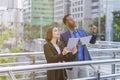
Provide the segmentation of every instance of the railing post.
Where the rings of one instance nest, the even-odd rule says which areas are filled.
[[[91,63],[90,66],[95,72],[96,74],[96,79],[94,80],[100,80],[100,70],[99,72],[100,68],[100,65],[97,70]]]
[[[8,73],[11,79],[12,80],[17,80],[13,74],[12,70],[11,72],[10,70]]]
[[[33,70],[32,76],[32,80],[36,80],[35,76],[35,72]],[[32,65],[36,64],[35,63],[35,56],[32,56]]]
[[[97,80],[100,80],[100,73],[98,69],[97,74]]]
[[[115,74],[115,64],[112,64],[112,74]],[[113,53],[113,59],[117,58],[116,57],[116,55],[114,51]],[[115,78],[112,78],[112,80],[115,80]]]

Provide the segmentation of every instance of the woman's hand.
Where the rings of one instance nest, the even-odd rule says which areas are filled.
[[[65,55],[70,52],[70,49],[67,47],[66,46],[63,50],[62,54]]]

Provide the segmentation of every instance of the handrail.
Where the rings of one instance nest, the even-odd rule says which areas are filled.
[[[28,61],[30,62],[26,61],[28,62],[24,61],[26,62],[20,62],[8,63],[0,64],[1,67],[7,66],[11,66],[22,65],[29,65],[33,62]],[[39,60],[41,61],[36,61],[35,64],[45,64],[46,62],[46,60]]]
[[[113,78],[119,76],[120,76],[120,74],[109,74],[111,75],[100,76],[101,79],[108,78],[108,77]],[[85,78],[81,78],[79,79],[80,78],[76,79],[72,79],[75,80],[93,80],[97,78],[95,77],[89,77]]]
[[[0,57],[4,57],[17,56],[26,56],[35,55],[39,55],[45,53],[42,51],[40,52],[30,52],[18,53],[10,53],[4,54],[0,54]],[[111,48],[109,49],[99,49],[89,50],[90,52],[94,52],[98,51],[100,52],[103,51],[101,52],[105,51],[109,51],[113,52],[116,51],[120,51],[120,48]]]
[[[110,44],[108,43],[114,44],[118,44],[119,43],[120,45],[120,42],[116,42],[110,41],[96,41],[96,43],[103,43]]]
[[[120,51],[120,48],[112,48],[108,49],[100,49],[88,50],[91,52],[100,51],[104,52],[102,51],[112,51],[112,52],[116,51]]]
[[[40,65],[42,64],[36,65],[31,65],[21,66],[7,67],[0,67],[0,73],[2,73],[10,71],[26,71],[38,69],[39,70],[44,70],[59,69],[66,68],[70,68],[74,66],[81,66],[85,65],[89,65],[93,64],[91,65],[98,64],[104,64],[108,63],[106,64],[115,63],[119,63],[120,61],[120,59],[110,59],[108,60],[103,60],[89,61],[80,61],[72,62],[58,63],[54,63],[44,64]]]
[[[10,53],[4,54],[0,54],[0,57],[4,57],[17,56],[22,56],[29,55],[27,56],[34,55],[39,55],[44,53],[42,52],[26,52],[22,53]]]

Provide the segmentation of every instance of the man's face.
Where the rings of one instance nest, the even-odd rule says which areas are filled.
[[[72,16],[68,16],[66,19],[66,24],[71,30],[71,28],[75,28],[76,26],[75,22]]]

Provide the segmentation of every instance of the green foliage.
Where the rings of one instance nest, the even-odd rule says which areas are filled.
[[[113,25],[114,31],[113,38],[114,36],[113,40],[116,41],[120,41],[120,11],[117,11],[113,12],[114,17],[114,21]]]
[[[12,53],[16,53],[20,51],[20,49],[16,47],[12,47],[11,50]]]
[[[7,28],[2,30],[3,32],[4,33],[0,35],[1,36],[0,41],[0,48],[2,48],[4,42],[10,38],[14,33],[15,29],[11,29]],[[9,57],[5,58],[0,58],[0,64],[9,63],[15,62],[16,60],[16,58],[14,57]],[[11,51],[12,53],[16,53],[20,51],[20,49],[23,44],[22,42],[18,42],[17,46],[11,47]],[[8,80],[11,79],[7,76],[0,76],[0,80]],[[18,75],[16,75],[16,77],[20,77],[22,75],[20,74]],[[7,52],[3,52],[6,53],[7,55]]]
[[[9,80],[9,77],[5,76],[0,76],[0,80]]]
[[[7,29],[2,29],[3,32],[2,33],[0,36],[1,36],[0,41],[0,48],[2,48],[4,41],[8,40],[9,37],[14,33],[13,29],[11,29],[5,28]]]
[[[18,42],[17,46],[13,46],[11,49],[12,54],[13,53],[17,53],[20,52],[21,47],[22,49],[23,43],[24,42]]]
[[[0,80],[10,80],[10,77],[6,76],[0,76]],[[17,79],[22,77],[23,74],[20,74],[20,73],[14,76],[17,78]]]
[[[106,15],[104,15],[104,16],[100,18],[100,22],[101,24],[100,23],[101,27],[100,25],[100,30],[102,34],[105,34],[105,28],[106,24],[105,26],[106,22],[105,24],[106,20]],[[95,18],[93,24],[97,26],[98,28],[98,21],[99,19],[97,18]]]
[[[30,23],[29,25],[25,25],[24,28],[24,40],[28,42],[32,42],[33,40],[33,39],[41,37],[40,36],[40,32],[39,34],[40,30],[40,26],[38,25],[34,25],[30,26]]]
[[[14,57],[10,57],[8,58],[0,58],[0,63],[10,63],[15,61],[17,59]]]
[[[4,22],[0,22],[0,25],[5,26],[5,23]]]
[[[82,28],[82,22],[80,21],[78,21],[78,27],[81,28]]]
[[[41,26],[39,25],[31,25],[30,27],[30,23],[29,25],[25,25],[24,28],[24,40],[30,42],[34,41],[33,40],[33,39],[40,38],[40,30],[41,32],[40,28]],[[45,32],[48,26],[49,27],[51,25],[45,25],[47,26],[42,26],[42,31],[42,36],[44,36]],[[57,25],[57,23],[54,23],[54,25]]]
[[[17,79],[22,77],[22,75],[24,74],[20,73],[14,76],[17,78]]]

